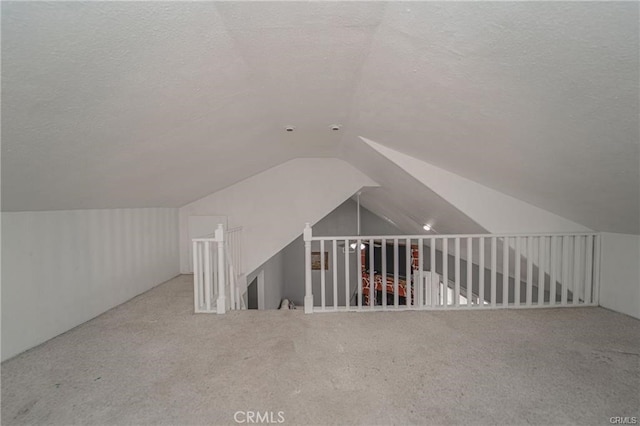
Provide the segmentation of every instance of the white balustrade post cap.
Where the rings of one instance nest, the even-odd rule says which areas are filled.
[[[218,225],[215,231],[215,239],[218,241],[223,241],[224,237],[224,228],[223,224],[218,224]]]
[[[305,226],[304,233],[303,233],[305,242],[306,241],[310,241],[312,237],[312,229],[309,223],[306,223]]]

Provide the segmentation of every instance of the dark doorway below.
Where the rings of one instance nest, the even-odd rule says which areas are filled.
[[[247,307],[249,309],[258,309],[258,301],[257,278],[255,278],[249,285],[247,291],[247,296],[248,300]]]

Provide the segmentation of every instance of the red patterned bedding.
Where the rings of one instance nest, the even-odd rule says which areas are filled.
[[[395,296],[394,274],[387,274],[385,284],[382,274],[378,273],[374,275],[374,291],[375,295],[372,301],[374,305],[382,305],[382,294],[386,294],[387,304],[394,304]],[[368,264],[366,261],[366,251],[369,249],[368,244],[366,249],[361,252],[362,278],[362,284],[363,306],[369,305],[369,297],[371,288],[369,271],[367,268]],[[407,280],[399,277],[398,280],[397,292],[400,305],[406,304],[409,299],[412,306],[415,300],[414,293],[414,287],[411,283],[411,279],[407,284]],[[411,266],[413,270],[418,269],[418,261],[419,251],[417,245],[411,245]],[[393,245],[387,243],[388,250],[393,250]],[[407,297],[409,293],[410,297]]]
[[[378,296],[383,292],[386,292],[388,300],[394,300],[395,294],[395,290],[394,275],[387,275],[386,280],[386,284],[383,284],[383,278],[381,274],[374,274],[374,289]],[[370,275],[366,272],[362,272],[362,283],[363,305],[369,305],[370,285]],[[408,292],[407,283],[406,279],[398,278],[398,287],[397,292],[400,304],[405,304]],[[413,297],[414,293],[413,285],[410,289],[411,298],[410,298],[412,305],[415,298]],[[375,304],[382,304],[381,300],[377,300]]]

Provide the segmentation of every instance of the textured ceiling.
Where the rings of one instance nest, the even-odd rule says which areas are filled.
[[[365,62],[354,102],[350,131],[598,230],[640,233],[640,171],[639,98],[639,3],[579,2],[419,3],[388,4],[383,22],[374,36],[371,53]]]
[[[351,162],[383,185],[376,195],[362,201],[378,213],[401,222],[440,216],[442,229],[474,228],[460,212],[450,211],[388,165],[372,166],[377,160],[362,152],[358,136],[363,136],[598,230],[640,233],[640,179],[638,3],[582,2],[440,2],[282,2],[2,2],[2,210],[34,210],[117,207],[180,206],[294,157],[341,157]],[[417,192],[426,195],[419,210],[411,198]],[[334,122],[343,125],[338,133],[328,129]],[[286,125],[296,126],[294,133],[283,132]]]

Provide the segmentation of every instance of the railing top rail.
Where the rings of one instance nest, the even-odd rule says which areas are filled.
[[[380,240],[384,239],[389,240],[400,239],[442,239],[446,238],[450,239],[455,238],[493,238],[516,237],[532,237],[587,236],[597,236],[600,232],[575,232],[571,233],[511,233],[489,234],[434,234],[412,235],[404,235],[360,236],[312,236],[311,241],[334,240]]]
[[[212,242],[216,242],[219,240],[215,237],[215,233],[212,233],[205,236],[197,238],[193,238],[192,241],[197,242],[205,242],[207,241]],[[225,234],[228,235],[234,233],[240,232],[244,228],[240,227],[236,227],[225,231]]]
[[[219,242],[224,241],[224,227],[222,224],[218,224],[218,225],[214,233],[208,234],[207,235],[203,237],[194,238],[190,241],[195,242]]]

